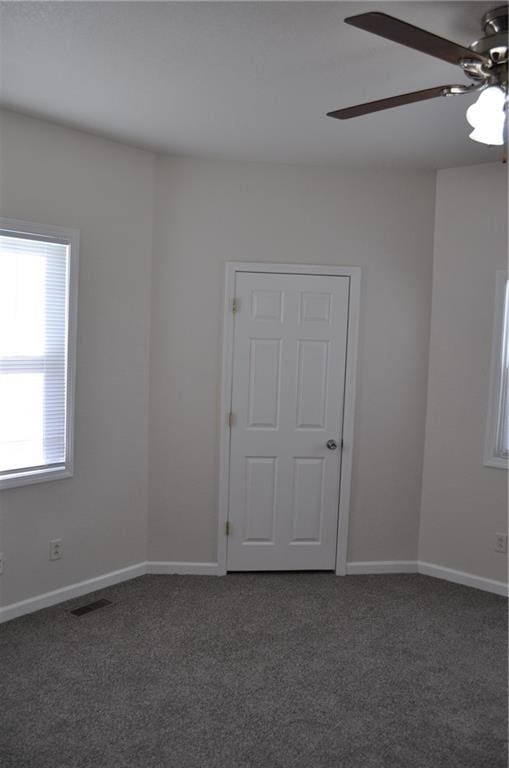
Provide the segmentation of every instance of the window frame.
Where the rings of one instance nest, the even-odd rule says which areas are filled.
[[[507,470],[509,466],[509,458],[502,457],[497,452],[497,439],[499,430],[501,402],[503,391],[503,367],[505,362],[502,358],[504,351],[504,344],[506,331],[504,325],[506,309],[506,294],[509,275],[508,270],[500,270],[496,271],[495,299],[490,374],[490,378],[487,423],[484,456],[484,466]]]
[[[79,230],[50,225],[46,225],[9,218],[0,217],[0,232],[8,237],[9,233],[47,240],[55,240],[69,246],[68,301],[67,334],[67,377],[66,400],[66,458],[65,463],[56,467],[40,467],[28,469],[19,468],[0,478],[0,490],[72,477],[74,473],[74,436],[76,361],[78,280],[79,260]]]

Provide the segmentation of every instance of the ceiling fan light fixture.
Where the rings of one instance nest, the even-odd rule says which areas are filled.
[[[473,140],[488,145],[496,146],[504,144],[504,131],[506,116],[506,94],[503,88],[496,86],[491,86],[482,91],[477,101],[467,109],[466,118],[468,122],[474,129],[468,136]]]

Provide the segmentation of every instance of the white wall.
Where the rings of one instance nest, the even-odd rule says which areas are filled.
[[[150,154],[80,132],[5,111],[0,123],[0,211],[3,216],[81,229],[76,407],[75,476],[71,479],[0,491],[0,507],[2,522],[0,551],[5,555],[4,575],[0,577],[3,605],[135,563],[146,559],[147,455],[150,271],[154,177],[154,160]],[[49,539],[62,536],[64,543],[64,559],[50,563],[48,556]]]
[[[437,180],[433,281],[433,296],[429,364],[429,379],[419,556],[420,560],[506,582],[507,578],[506,557],[494,552],[495,532],[507,530],[507,471],[483,466],[483,455],[489,388],[489,379],[496,270],[507,269],[507,176],[505,167],[500,163],[438,171]]]
[[[226,260],[276,261],[361,265],[363,276],[351,526],[348,560],[416,560],[419,519],[427,378],[435,179],[432,173],[344,172],[322,168],[162,158],[97,137],[5,111],[0,122],[0,215],[81,229],[75,478],[0,492],[0,549],[6,557],[0,597],[7,604],[147,559],[147,499],[150,486],[148,557],[153,560],[208,562],[216,559],[217,481],[223,268]],[[505,581],[505,558],[493,552],[493,536],[506,525],[506,472],[482,466],[495,272],[507,264],[505,174],[500,164],[439,171],[436,204],[434,291],[419,559]],[[62,561],[48,561],[49,538],[63,537],[65,552]]]
[[[348,560],[416,559],[425,412],[430,305],[435,176],[431,173],[343,172],[314,167],[221,162],[165,158],[158,163],[153,267],[149,478],[149,556],[151,560],[214,561],[216,556],[218,438],[223,268],[226,260],[272,261],[363,266],[363,277],[351,524]]]

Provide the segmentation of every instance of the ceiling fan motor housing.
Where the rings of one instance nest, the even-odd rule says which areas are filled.
[[[487,36],[502,32],[508,32],[508,10],[507,5],[503,5],[489,11],[482,17],[482,26]]]
[[[504,87],[507,91],[508,79],[508,56],[509,52],[508,33],[508,6],[500,6],[484,14],[481,25],[486,35],[475,42],[470,46],[472,51],[489,57],[491,63],[487,66],[479,61],[465,61],[462,66],[466,75],[478,82]]]

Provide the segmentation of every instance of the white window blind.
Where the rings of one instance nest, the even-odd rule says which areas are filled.
[[[488,466],[507,469],[509,462],[509,282],[507,272],[501,271],[497,273],[495,296],[495,311],[493,331],[492,357],[489,400],[484,463]]]
[[[497,433],[496,440],[496,455],[505,460],[509,458],[509,376],[509,281],[506,279],[503,300],[503,321],[501,350],[500,373],[500,397],[498,407]]]
[[[69,344],[71,244],[68,240],[30,232],[17,232],[0,229],[0,486],[19,484],[20,480],[56,479],[70,474],[71,444],[71,405]]]

